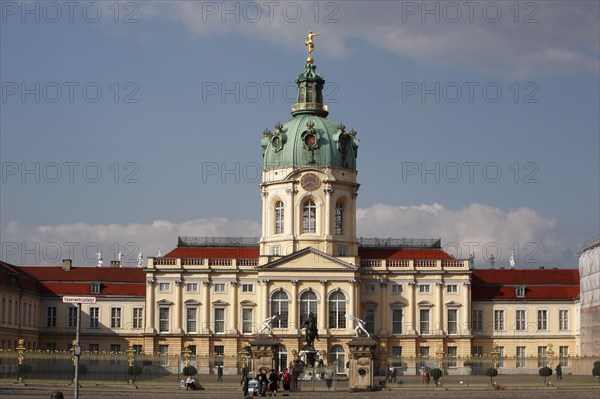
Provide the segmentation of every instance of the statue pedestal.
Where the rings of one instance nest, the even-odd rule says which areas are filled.
[[[261,369],[266,369],[268,374],[268,371],[275,368],[275,359],[277,358],[278,348],[280,344],[279,339],[268,336],[257,336],[255,340],[250,342],[250,345],[252,349],[252,369],[253,373],[259,373]]]
[[[314,369],[317,359],[318,355],[318,351],[312,346],[305,345],[299,353],[301,359],[305,364],[306,366],[313,367]]]
[[[348,343],[350,354],[348,387],[350,392],[365,391],[369,391],[373,390],[374,374],[374,367],[373,360],[377,342],[369,337],[357,337]]]

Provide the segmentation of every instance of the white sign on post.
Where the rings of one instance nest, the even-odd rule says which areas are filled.
[[[96,302],[96,297],[76,296],[63,296],[62,298],[62,302],[66,304],[95,304]]]

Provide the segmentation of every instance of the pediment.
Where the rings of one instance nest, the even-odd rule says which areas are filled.
[[[195,306],[202,304],[198,301],[193,299],[189,299],[184,302],[187,305],[197,305]]]
[[[308,247],[256,268],[259,270],[294,270],[303,271],[318,270],[319,272],[328,271],[352,271],[357,270],[357,266],[341,260],[336,257],[329,255],[310,247]]]
[[[240,302],[240,305],[243,307],[253,307],[258,305],[254,302],[249,300],[244,300]]]
[[[218,301],[213,301],[212,304],[214,306],[229,306],[229,303],[225,302],[221,300],[216,300]]]
[[[162,299],[156,302],[158,303],[156,304],[161,305],[173,305],[173,302],[170,301],[165,299]]]
[[[389,304],[389,306],[393,308],[405,307],[408,306],[407,303],[400,301],[395,301]]]
[[[463,305],[459,303],[454,301],[450,301],[445,304],[448,307],[460,307]]]
[[[424,300],[419,302],[416,304],[420,307],[431,307],[435,306],[429,301]]]

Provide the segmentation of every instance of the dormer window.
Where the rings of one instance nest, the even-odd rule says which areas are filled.
[[[516,296],[518,298],[524,298],[525,296],[525,288],[524,286],[520,286],[515,288]]]
[[[93,282],[91,285],[91,292],[92,294],[96,294],[100,293],[101,289],[101,283],[97,282]]]

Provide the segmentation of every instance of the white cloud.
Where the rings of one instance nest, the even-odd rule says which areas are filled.
[[[367,42],[372,45],[427,66],[473,71],[513,78],[538,75],[586,72],[597,74],[600,68],[598,59],[600,23],[598,19],[599,2],[478,2],[471,12],[464,2],[383,2],[367,1],[322,3],[316,9],[313,2],[276,2],[276,7],[270,10],[265,2],[252,2],[253,6],[238,2],[182,2],[178,1],[161,4],[146,3],[141,7],[153,7],[149,15],[160,15],[176,23],[182,23],[192,34],[203,37],[208,36],[236,34],[253,38],[260,41],[273,41],[286,47],[302,45],[300,40],[310,28],[323,34],[318,41],[318,54],[326,53],[335,57],[350,57],[358,51],[358,43]],[[500,9],[501,15],[494,22],[496,8]],[[257,19],[256,6],[261,6],[261,15]],[[426,14],[426,8],[436,10],[433,14]],[[301,17],[295,18],[297,7],[301,12]],[[417,7],[416,11],[406,9],[412,5]],[[515,3],[520,7],[517,14]]]
[[[477,265],[485,268],[488,264],[485,260],[492,254],[499,259],[498,266],[508,266],[508,258],[514,250],[519,268],[540,265],[563,267],[577,264],[567,241],[560,233],[555,220],[545,218],[532,209],[526,208],[505,211],[485,205],[475,203],[458,210],[447,209],[442,205],[436,203],[414,206],[398,206],[379,204],[357,211],[358,236],[377,237],[441,238],[443,247],[453,256],[467,258],[470,249],[475,251]],[[64,258],[73,257],[76,264],[94,264],[96,249],[101,247],[106,265],[115,258],[120,249],[126,257],[126,264],[134,265],[138,250],[142,250],[145,256],[155,256],[159,247],[164,255],[176,246],[177,236],[260,236],[260,224],[253,221],[221,218],[191,220],[180,224],[158,219],[150,224],[130,224],[92,225],[81,223],[25,228],[15,221],[9,222],[2,233],[2,259],[13,264],[58,264]]]

